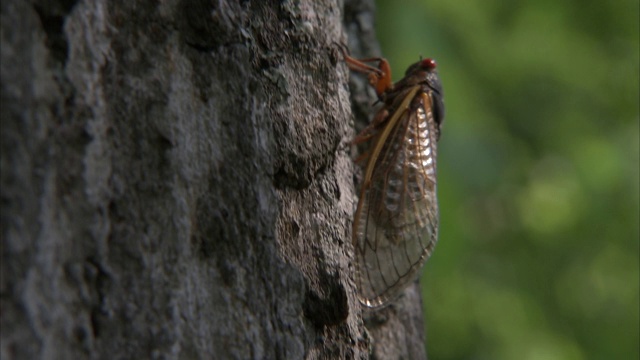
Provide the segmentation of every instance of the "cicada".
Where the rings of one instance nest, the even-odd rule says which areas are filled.
[[[383,58],[354,59],[345,53],[345,61],[351,70],[366,74],[382,105],[370,124],[353,140],[354,144],[370,142],[369,150],[359,160],[366,161],[353,226],[353,242],[357,259],[359,296],[361,303],[372,308],[384,306],[397,298],[408,285],[418,277],[421,268],[431,254],[437,241],[439,214],[436,193],[436,165],[437,145],[444,116],[444,108],[442,86],[436,70],[436,62],[429,58],[420,60],[409,67],[400,82],[392,83],[389,63]],[[371,66],[366,63],[377,63],[377,67]]]

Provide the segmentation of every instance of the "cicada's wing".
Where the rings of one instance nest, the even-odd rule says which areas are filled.
[[[370,180],[365,179],[354,221],[354,242],[358,267],[358,282],[361,302],[368,307],[383,306],[400,294],[405,287],[418,276],[420,269],[431,253],[437,240],[438,218],[438,209],[436,195],[436,125],[434,121],[430,95],[420,92],[412,92],[409,107],[404,109],[400,108],[397,120],[387,126],[393,126],[384,136],[376,139],[377,144],[384,142],[380,151],[369,158],[368,171],[371,175]]]

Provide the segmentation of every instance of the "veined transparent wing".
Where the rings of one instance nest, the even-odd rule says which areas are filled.
[[[376,307],[385,305],[399,295],[406,285],[417,277],[422,266],[431,254],[437,240],[438,218],[438,208],[436,196],[436,156],[437,128],[434,118],[431,96],[423,91],[419,85],[409,91],[386,125],[373,140],[374,144],[369,156],[354,222],[354,244],[358,266],[358,278],[360,293],[360,300],[365,306]]]

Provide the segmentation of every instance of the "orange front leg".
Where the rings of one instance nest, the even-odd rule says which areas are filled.
[[[392,88],[393,86],[391,78],[391,70],[387,59],[374,57],[375,58],[356,59],[348,55],[343,50],[346,63],[351,70],[367,74],[370,85],[373,86],[379,98],[382,99],[384,93]],[[366,64],[368,62],[378,62],[378,68]]]

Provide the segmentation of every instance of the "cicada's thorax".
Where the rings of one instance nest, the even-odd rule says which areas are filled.
[[[409,92],[416,86],[420,87],[419,93],[430,97],[432,106],[433,118],[435,122],[436,139],[439,139],[440,129],[444,116],[444,105],[442,99],[442,87],[436,70],[427,71],[420,67],[422,60],[410,66],[406,72],[405,77],[391,86],[385,92],[380,95],[380,101],[385,104],[379,111],[376,117],[380,123],[384,123],[381,118],[385,118],[396,111]],[[411,103],[412,108],[415,109],[420,105]]]

